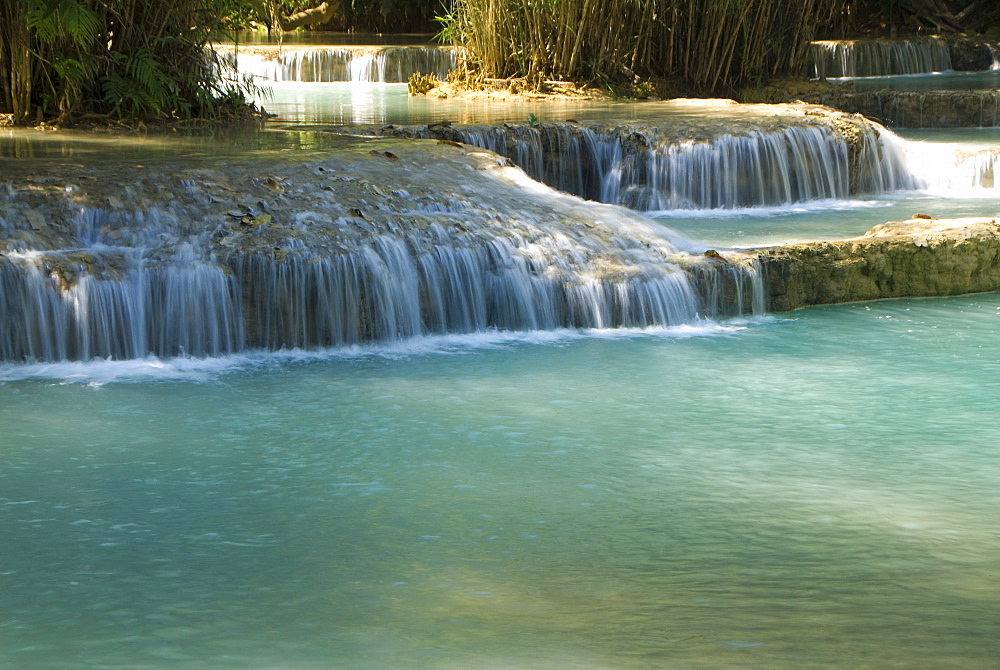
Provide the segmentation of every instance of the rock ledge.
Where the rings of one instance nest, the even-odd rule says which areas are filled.
[[[860,237],[844,240],[792,244],[754,250],[760,261],[766,284],[766,310],[780,312],[811,305],[838,303],[888,298],[945,296],[997,290],[1000,286],[1000,225],[995,218],[930,219],[918,216],[906,221],[879,224]]]

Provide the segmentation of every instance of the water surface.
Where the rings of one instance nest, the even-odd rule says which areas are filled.
[[[0,627],[0,665],[21,668],[299,668],[992,667],[1000,653],[1000,540],[994,524],[1000,510],[995,399],[1000,393],[1000,295],[897,301],[811,309],[760,322],[674,332],[485,336],[319,355],[130,364],[3,368],[0,389],[0,511],[3,623]]]

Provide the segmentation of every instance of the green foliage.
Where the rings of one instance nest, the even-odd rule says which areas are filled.
[[[62,122],[89,115],[142,120],[161,118],[210,118],[246,112],[246,95],[252,88],[248,81],[219,78],[222,69],[208,43],[249,24],[254,9],[244,0],[0,0],[0,112],[12,111],[17,119],[50,119]]]
[[[113,59],[119,67],[101,77],[105,101],[110,105],[112,113],[128,116],[140,115],[148,111],[157,116],[163,115],[165,111],[174,111],[181,102],[178,98],[179,87],[164,71],[163,67],[154,54],[147,49],[143,48],[128,56],[117,52],[112,54]]]
[[[50,45],[55,44],[59,38],[67,37],[79,47],[86,47],[94,41],[103,26],[96,12],[76,0],[48,0],[44,2],[37,0],[29,0],[29,10],[27,14],[28,27],[33,31],[43,43]]]
[[[408,93],[411,95],[422,95],[434,88],[440,86],[441,82],[434,73],[426,74],[415,72],[410,77],[408,81]]]

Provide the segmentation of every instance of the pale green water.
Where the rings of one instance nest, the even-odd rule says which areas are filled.
[[[904,221],[919,213],[938,218],[950,218],[996,216],[998,212],[997,197],[992,193],[985,193],[978,197],[943,199],[939,194],[897,193],[890,196],[843,201],[820,201],[770,208],[749,208],[735,211],[715,210],[652,213],[663,224],[681,232],[690,238],[721,247],[748,247],[820,240],[845,239],[862,235],[877,223],[888,221]]]
[[[53,379],[15,379],[43,370],[7,366],[0,389],[0,613],[0,666],[14,668],[997,668],[1000,651],[1000,428],[995,421],[1000,385],[1000,294],[942,300],[899,301],[810,309],[741,328],[695,330],[686,337],[650,334],[625,337],[553,335],[522,343],[489,337],[426,342],[377,355],[354,351],[302,360],[260,358],[198,363],[56,366]],[[139,380],[100,383],[106,373]]]
[[[466,98],[438,98],[408,95],[407,84],[357,83],[320,83],[289,81],[260,81],[263,91],[255,100],[274,116],[272,125],[302,124],[306,126],[329,125],[347,125],[426,124],[446,120],[462,124],[525,123],[532,113],[542,122],[560,122],[572,119],[582,122],[594,121],[677,120],[703,120],[708,117],[721,123],[737,120],[758,120],[762,115],[752,107],[740,106],[723,101],[708,100],[699,104],[677,101],[550,100],[509,100]]]

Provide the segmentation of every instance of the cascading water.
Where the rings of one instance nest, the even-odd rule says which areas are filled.
[[[670,237],[649,220],[620,208],[590,203],[540,185],[493,154],[454,144],[455,137],[511,155],[531,171],[564,190],[647,208],[709,208],[781,204],[801,199],[846,197],[854,193],[970,188],[996,189],[997,152],[954,147],[927,149],[860,120],[837,116],[836,125],[807,116],[802,124],[727,132],[700,141],[666,139],[667,133],[627,126],[610,129],[561,124],[445,129],[446,141],[386,140],[334,137],[335,149],[317,160],[288,163],[256,159],[209,172],[160,167],[142,180],[126,169],[132,188],[111,194],[100,182],[80,188],[87,176],[70,173],[40,212],[31,178],[13,181],[1,195],[6,251],[0,254],[0,353],[3,361],[219,355],[252,348],[337,346],[441,333],[506,330],[666,326],[763,310],[763,287],[752,262],[704,259],[695,245]]]
[[[251,48],[238,51],[236,57],[236,68],[240,73],[271,81],[326,82],[370,82],[393,83],[407,82],[413,73],[434,74],[442,79],[458,64],[459,50],[451,47],[324,47],[286,50],[281,52]]]
[[[1000,194],[1000,149],[953,143],[933,143],[907,142],[902,149],[907,153],[912,172],[930,192],[953,195],[984,194],[996,197]]]
[[[88,360],[95,357],[123,359],[184,354],[202,356],[230,353],[243,349],[243,325],[239,315],[238,286],[220,265],[196,258],[190,245],[163,264],[149,263],[141,249],[94,247],[67,254],[56,252],[11,253],[0,260],[0,322],[8,325],[0,330],[0,360]]]
[[[762,290],[753,265],[699,260],[660,235],[655,225],[624,210],[589,204],[546,188],[483,153],[469,155],[445,144],[408,142],[390,152],[333,154],[322,164],[272,165],[256,162],[245,170],[280,170],[283,178],[238,178],[260,201],[251,207],[234,201],[227,174],[169,177],[165,169],[129,190],[129,203],[118,209],[97,207],[89,200],[109,197],[63,188],[42,217],[30,204],[31,190],[11,187],[3,199],[5,216],[0,225],[7,238],[22,240],[0,257],[0,359],[9,361],[221,355],[249,348],[337,346],[439,333],[534,329],[669,326],[762,308]],[[164,179],[178,184],[165,203],[142,200],[161,191]],[[68,224],[59,222],[66,211],[75,212]],[[710,265],[693,273],[683,268],[700,264]],[[387,146],[371,139],[362,146]],[[444,192],[440,180],[456,185]]]
[[[912,175],[898,141],[885,129],[857,118],[840,116],[830,122],[804,123],[772,128],[746,129],[739,133],[725,132],[705,140],[677,139],[676,129],[633,126],[580,125],[575,123],[509,124],[498,126],[408,128],[392,126],[382,129],[382,134],[444,138],[490,149],[509,158],[533,177],[556,188],[588,199],[650,211],[678,209],[717,209],[774,205],[822,199],[844,199],[855,193],[875,194],[922,188],[920,182]]]
[[[521,239],[497,237],[478,247],[456,246],[445,228],[431,225],[422,250],[414,254],[413,240],[380,235],[351,255],[326,257],[304,254],[275,265],[268,257],[235,254],[226,262],[245,291],[251,346],[269,348],[356,344],[362,341],[398,339],[432,333],[471,332],[489,329],[534,330],[671,325],[693,321],[698,312],[694,291],[686,274],[657,268],[655,255],[636,254],[637,265],[618,278],[581,275],[560,260],[555,249],[545,249]],[[573,246],[558,247],[564,253]]]
[[[815,78],[862,77],[926,73],[950,70],[952,66],[949,48],[946,42],[938,37],[896,41],[862,40],[838,41],[817,41],[810,44],[811,69]]]

